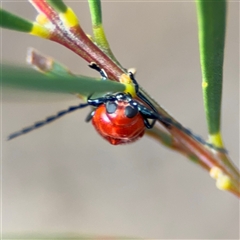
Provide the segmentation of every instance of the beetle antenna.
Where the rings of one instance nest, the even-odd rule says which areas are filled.
[[[204,140],[202,137],[195,134],[190,130],[181,125],[181,124],[174,121],[170,118],[164,117],[157,113],[147,108],[143,105],[139,103],[138,104],[138,108],[140,112],[143,116],[145,125],[148,129],[153,127],[155,123],[156,122],[152,122],[151,125],[148,121],[148,119],[153,119],[158,120],[162,123],[167,127],[169,128],[171,125],[181,130],[196,140],[200,143],[205,145],[211,148],[220,152],[227,153],[227,150],[223,148],[216,147],[216,146]]]
[[[7,140],[10,140],[17,137],[27,133],[38,128],[50,123],[61,117],[78,109],[80,109],[88,106],[89,104],[87,103],[83,103],[85,104],[80,104],[76,106],[72,106],[65,110],[58,112],[56,115],[48,117],[45,120],[37,122],[31,126],[25,128],[17,132],[13,133],[10,135],[9,135]]]

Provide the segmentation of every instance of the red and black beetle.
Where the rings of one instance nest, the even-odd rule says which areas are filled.
[[[144,99],[141,99],[145,102],[152,108],[152,110],[147,108],[138,101],[132,98],[131,94],[119,92],[121,93],[106,94],[105,96],[93,99],[89,97],[86,103],[75,106],[69,107],[69,109],[62,111],[53,116],[49,117],[42,121],[38,122],[31,126],[23,129],[21,131],[11,134],[8,138],[9,140],[43,126],[65,115],[66,114],[91,105],[94,109],[88,117],[87,121],[92,120],[93,125],[99,134],[110,143],[114,145],[129,143],[141,138],[144,134],[146,128],[151,128],[155,125],[155,120],[162,118],[155,112],[153,106]],[[90,67],[100,72],[103,79],[107,77],[104,71],[98,67],[95,63],[91,63]],[[129,73],[129,76],[135,85],[135,90],[138,94],[138,84],[134,78],[132,73]],[[147,119],[155,119],[150,123]]]

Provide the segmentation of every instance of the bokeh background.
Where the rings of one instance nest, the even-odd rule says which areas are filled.
[[[166,239],[239,239],[239,207],[237,198],[230,194],[217,190],[214,182],[206,172],[184,157],[166,148],[146,136],[135,143],[123,146],[111,146],[98,135],[91,125],[84,122],[88,109],[75,112],[45,127],[11,141],[7,142],[6,137],[11,133],[79,102],[73,95],[66,99],[48,100],[44,96],[42,101],[10,101],[3,98],[2,112],[2,231],[8,235],[32,234],[36,237],[41,234],[61,236],[65,234],[73,235],[80,234],[106,235]],[[147,1],[102,1],[103,19],[106,32],[113,51],[124,67],[137,67],[137,78],[141,85],[166,109],[185,126],[206,138],[207,134],[201,91],[201,76],[199,58],[196,13],[194,1],[155,2]],[[225,58],[222,120],[223,136],[230,155],[234,162],[238,165],[239,153],[239,2],[229,2]],[[29,46],[53,57],[67,66],[75,73],[93,76],[99,75],[88,67],[86,62],[64,47],[52,42],[21,33],[3,30],[1,34],[1,59],[13,63],[25,65],[26,50]],[[27,1],[1,2],[5,9],[30,19],[34,19],[37,13]],[[72,7],[79,17],[82,27],[91,34],[91,24],[87,1],[65,1]]]

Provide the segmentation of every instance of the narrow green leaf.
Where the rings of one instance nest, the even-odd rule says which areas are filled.
[[[217,146],[222,147],[220,129],[221,102],[222,90],[223,65],[224,51],[225,36],[226,16],[226,1],[222,0],[196,0],[198,17],[199,35],[200,55],[200,59],[202,71],[202,83],[204,103],[209,133],[210,137],[210,141]]]
[[[120,83],[106,80],[102,82],[100,79],[83,76],[79,76],[63,75],[65,76],[54,75],[48,76],[29,68],[25,68],[18,66],[12,66],[4,64],[5,65],[1,65],[1,78],[3,87],[6,88],[21,89],[39,91],[45,92],[62,93],[78,93],[82,95],[87,96],[93,93],[100,93],[124,91],[126,86]]]
[[[104,29],[102,23],[102,18],[101,1],[99,0],[88,0],[91,17],[93,34],[94,37],[94,41],[102,51],[112,59],[118,66],[124,70],[124,69],[119,62],[118,62],[110,48],[110,46],[107,40]]]
[[[67,6],[62,2],[64,1],[58,0],[47,0],[48,3],[55,9],[59,12],[64,13],[67,11]]]
[[[33,23],[29,21],[11,13],[5,10],[0,8],[0,27],[5,28],[22,32],[31,32],[31,31],[33,27]]]
[[[88,3],[89,1],[89,6],[91,15],[92,23],[93,26],[97,26],[102,25],[102,16],[101,5],[101,1],[99,0],[89,0]]]

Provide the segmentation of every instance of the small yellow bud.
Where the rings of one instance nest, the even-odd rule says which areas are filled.
[[[36,23],[37,21],[40,25],[44,25],[48,23],[49,22],[48,18],[43,14],[41,13],[39,14],[38,14],[36,18]]]
[[[212,167],[210,170],[210,176],[215,179],[218,179],[219,175],[223,174],[222,173],[222,170],[220,168],[216,167]]]
[[[223,175],[217,179],[216,184],[217,188],[221,190],[228,190],[231,186],[231,180],[227,175]]]
[[[220,168],[216,167],[212,167],[210,170],[210,176],[215,179],[216,179],[216,187],[221,190],[228,190],[230,188],[231,184],[231,180],[229,176],[228,176],[224,173],[223,172]]]

